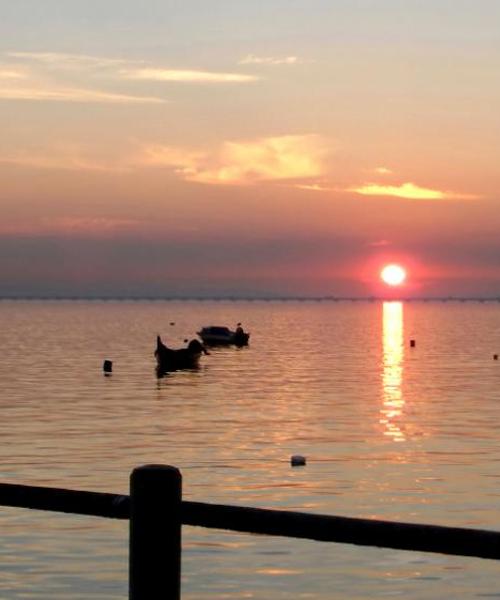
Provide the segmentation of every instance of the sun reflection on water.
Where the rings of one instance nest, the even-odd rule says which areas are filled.
[[[380,421],[384,428],[384,434],[397,442],[405,441],[405,435],[398,423],[403,415],[404,401],[402,393],[403,361],[403,303],[395,302],[383,302],[383,369],[382,374],[383,402]]]

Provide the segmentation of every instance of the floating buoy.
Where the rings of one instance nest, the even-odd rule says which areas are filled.
[[[494,354],[493,357],[494,360],[498,360],[498,354]]]
[[[174,326],[175,324],[175,322],[170,322],[170,326]]]
[[[414,339],[411,339],[410,342],[410,347],[415,347],[416,345],[416,343]]]
[[[105,360],[103,364],[103,369],[104,373],[111,373],[112,371],[112,361],[108,360]]]
[[[298,455],[293,455],[291,458],[291,466],[305,466],[306,464],[306,459],[304,456]]]

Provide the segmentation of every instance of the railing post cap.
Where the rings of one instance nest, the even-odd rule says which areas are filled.
[[[179,471],[179,469],[178,468],[174,466],[161,464],[152,463],[150,464],[142,465],[138,466],[133,469],[133,473],[135,471],[141,470],[139,471],[148,470],[158,470],[162,471],[167,470],[172,470]]]
[[[138,466],[131,471],[130,478],[131,482],[138,481],[150,481],[152,482],[157,479],[169,480],[173,483],[182,481],[182,476],[180,470],[176,467],[170,465],[154,464],[148,464],[146,465]]]

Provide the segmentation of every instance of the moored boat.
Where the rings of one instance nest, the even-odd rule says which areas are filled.
[[[234,332],[227,327],[223,326],[211,326],[203,327],[197,334],[202,340],[204,344],[213,346],[220,345],[225,346],[234,345],[239,347],[248,345],[250,334],[242,329],[241,324],[239,324]]]
[[[191,340],[186,348],[178,349],[173,349],[169,348],[164,344],[159,336],[157,336],[157,346],[154,354],[157,361],[157,370],[158,374],[164,374],[167,372],[185,369],[192,369],[198,367],[200,358],[202,353],[209,354],[204,347],[197,339]]]

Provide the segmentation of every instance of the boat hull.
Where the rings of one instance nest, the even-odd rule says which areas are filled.
[[[249,339],[249,334],[247,333],[242,334],[238,335],[234,333],[228,336],[216,335],[200,332],[198,334],[201,339],[202,339],[203,343],[209,346],[230,346],[234,345],[240,347],[248,345]]]
[[[157,362],[157,373],[162,374],[174,371],[186,369],[194,369],[198,368],[201,355],[204,350],[198,341],[191,342],[187,348],[179,349],[171,349],[161,342],[161,340],[158,336],[156,350],[154,354]]]

